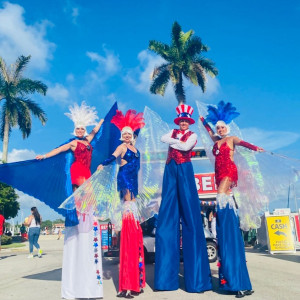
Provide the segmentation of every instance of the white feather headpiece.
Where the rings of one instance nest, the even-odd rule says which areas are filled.
[[[97,124],[96,120],[98,119],[97,112],[95,108],[96,107],[91,107],[86,105],[85,101],[83,101],[80,106],[76,103],[75,102],[74,106],[69,106],[70,113],[65,113],[65,115],[71,119],[74,123],[75,128],[73,133],[75,136],[75,129],[79,127],[82,127],[86,129],[86,126],[96,125]]]

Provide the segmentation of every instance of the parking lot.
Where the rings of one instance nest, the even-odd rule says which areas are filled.
[[[42,258],[27,259],[27,246],[17,250],[1,250],[0,258],[0,300],[28,300],[39,300],[37,299],[53,300],[60,299],[60,291],[61,269],[63,245],[63,240],[57,240],[57,236],[40,236],[40,244],[44,251],[44,254]],[[284,254],[270,255],[265,252],[257,252],[251,248],[247,248],[246,253],[249,271],[255,293],[246,299],[258,300],[279,299],[277,300],[290,299],[300,299],[300,286],[299,282],[300,274],[300,254],[299,250],[296,254]],[[233,295],[228,295],[222,294],[218,289],[217,268],[216,263],[210,264],[212,273],[213,285],[213,291],[206,292],[203,294],[189,294],[184,291],[184,275],[183,264],[181,263],[179,276],[180,284],[180,289],[176,291],[166,292],[154,292],[154,264],[150,264],[146,265],[146,277],[147,285],[145,289],[145,293],[137,297],[141,300],[146,299],[188,299],[235,299]],[[104,295],[104,299],[118,299],[116,296],[118,284],[118,258],[103,258]]]

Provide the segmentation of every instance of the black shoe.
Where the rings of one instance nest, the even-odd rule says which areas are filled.
[[[123,292],[119,292],[116,297],[123,298],[121,297],[125,297],[126,293],[126,291],[121,291]]]
[[[121,298],[125,298],[130,299],[134,298],[131,294],[131,292],[129,291],[121,291],[123,292],[119,292],[117,295],[117,297]]]
[[[246,290],[245,289],[244,294],[248,296],[249,295],[251,295],[255,292],[252,290]]]
[[[241,298],[245,296],[245,293],[242,291],[238,291],[235,297],[237,298]]]
[[[131,295],[135,296],[139,296],[141,292],[131,291]]]
[[[131,299],[135,297],[131,295],[131,291],[127,291],[125,297],[123,298]]]
[[[131,295],[136,296],[140,295],[140,294],[144,293],[144,290],[142,289],[139,291],[141,292],[131,291]]]

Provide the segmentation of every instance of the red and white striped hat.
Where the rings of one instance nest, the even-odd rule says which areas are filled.
[[[177,125],[179,125],[180,120],[187,120],[190,124],[194,124],[196,122],[192,119],[191,115],[192,116],[194,110],[191,106],[184,104],[182,104],[178,106],[177,105],[176,110],[178,117],[174,119],[174,123]]]

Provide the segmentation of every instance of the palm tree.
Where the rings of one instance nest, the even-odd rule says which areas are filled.
[[[207,46],[202,43],[200,38],[196,36],[193,36],[194,32],[193,30],[184,33],[179,25],[176,21],[172,27],[172,40],[170,46],[161,42],[153,40],[149,42],[149,49],[161,56],[166,62],[163,64],[155,68],[152,74],[152,82],[150,88],[150,93],[164,95],[168,83],[171,78],[176,97],[179,103],[186,103],[186,100],[183,83],[183,76],[196,85],[200,86],[203,92],[205,92],[206,74],[208,74],[212,77],[216,76],[218,72],[214,65],[214,62],[202,56],[201,53],[209,50]]]
[[[40,81],[22,77],[22,74],[30,60],[31,56],[23,56],[22,54],[10,68],[7,67],[3,59],[0,56],[0,103],[3,102],[0,118],[0,122],[1,126],[0,131],[0,137],[3,142],[3,152],[2,159],[5,163],[7,160],[8,145],[9,137],[12,127],[18,126],[22,134],[24,139],[30,135],[32,122],[31,118],[31,114],[38,118],[41,122],[44,125],[47,120],[45,112],[40,107],[40,106],[27,97],[30,94],[34,94],[35,92],[46,95],[47,87],[45,84]]]

